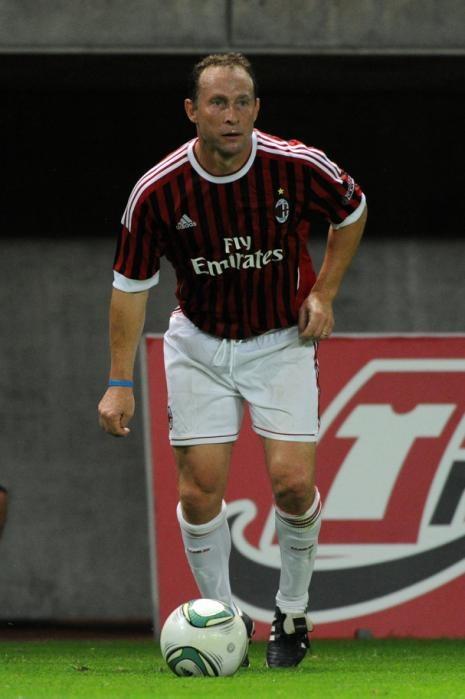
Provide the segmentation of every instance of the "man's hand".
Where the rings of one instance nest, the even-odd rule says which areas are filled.
[[[132,378],[135,358],[144,323],[148,291],[129,293],[113,287],[110,309],[110,339],[111,357],[110,376],[128,380]],[[134,414],[135,408],[133,389],[125,386],[111,386],[107,390],[100,402],[98,408],[100,427],[112,436],[126,437],[130,431],[127,426]]]
[[[317,279],[312,290],[299,309],[299,330],[301,338],[311,338],[316,340],[327,339],[332,333],[334,326],[334,318],[332,305],[346,271],[353,257],[362,236],[367,216],[366,204],[357,220],[339,229],[329,227],[327,243],[324,259]]]
[[[127,426],[134,414],[135,406],[134,395],[132,389],[124,387],[109,387],[99,404],[98,408],[99,418],[99,423],[103,430],[116,437],[125,437],[129,434],[130,430]]]
[[[303,303],[299,310],[299,333],[302,338],[310,338],[315,340],[326,339],[331,335],[334,325],[334,318],[332,306],[332,301],[319,292],[312,291]]]

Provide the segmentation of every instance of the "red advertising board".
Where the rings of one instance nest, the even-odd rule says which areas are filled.
[[[465,635],[465,469],[465,335],[407,336],[336,336],[320,344],[321,430],[318,449],[317,482],[324,502],[323,519],[317,563],[310,589],[310,612],[319,637],[351,637],[358,628],[370,629],[375,636],[457,637]],[[253,433],[246,413],[240,437],[234,448],[227,498],[232,541],[231,568],[232,589],[238,604],[257,621],[257,638],[267,638],[279,576],[279,551],[275,537],[272,495],[266,476],[260,439]],[[143,348],[147,460],[152,532],[152,575],[157,629],[175,606],[199,595],[185,559],[175,512],[177,501],[175,464],[169,444],[162,338],[148,335]]]

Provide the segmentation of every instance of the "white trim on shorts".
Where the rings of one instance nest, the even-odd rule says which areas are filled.
[[[190,436],[183,438],[174,438],[170,436],[170,444],[173,446],[187,446],[199,444],[204,444],[227,443],[236,441],[239,436],[239,432],[229,435],[217,435],[213,436],[209,435],[195,436]]]
[[[317,437],[317,433],[301,433],[297,434],[291,433],[283,433],[265,429],[254,424],[253,423],[252,427],[255,432],[260,435],[267,438],[271,439],[275,439],[285,441],[316,441]]]

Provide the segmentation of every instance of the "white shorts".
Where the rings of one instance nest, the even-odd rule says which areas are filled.
[[[314,342],[301,340],[296,327],[273,331],[244,340],[223,340],[207,334],[199,329],[177,309],[171,316],[169,328],[164,337],[164,354],[168,393],[168,412],[170,427],[170,443],[174,446],[231,442],[237,439],[242,420],[244,400],[248,403],[254,431],[264,437],[286,441],[313,442],[317,439],[319,423],[318,400],[319,396],[316,348]]]

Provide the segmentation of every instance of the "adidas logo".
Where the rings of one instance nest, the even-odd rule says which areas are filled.
[[[193,221],[190,217],[185,214],[181,217],[181,218],[176,225],[176,229],[181,230],[183,229],[196,227],[197,223]]]

